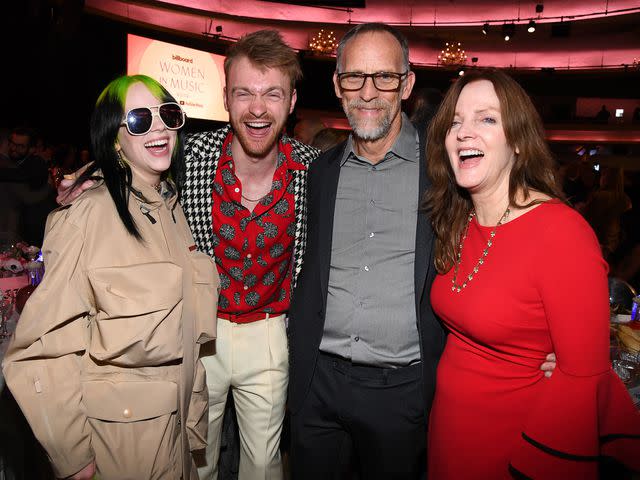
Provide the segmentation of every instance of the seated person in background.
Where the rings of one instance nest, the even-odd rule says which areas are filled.
[[[316,134],[322,130],[327,128],[320,118],[316,117],[307,117],[300,120],[295,124],[293,137],[300,142],[310,145]]]
[[[592,195],[586,204],[582,213],[593,229],[601,246],[604,258],[609,262],[622,241],[622,227],[621,222],[623,214],[632,208],[631,201],[624,189],[624,172],[621,168],[609,167],[602,167],[598,189]]]
[[[597,123],[608,123],[609,120],[611,116],[611,114],[608,110],[605,105],[602,105],[601,110],[596,114],[595,119]]]
[[[429,424],[428,477],[435,479],[597,479],[599,457],[608,456],[640,472],[640,417],[626,389],[611,367],[609,356],[609,308],[606,266],[593,231],[580,215],[561,201],[562,195],[555,179],[555,164],[546,143],[542,123],[529,97],[513,79],[498,69],[472,70],[453,83],[431,125],[427,141],[427,171],[432,184],[425,201],[435,232],[435,264],[439,274],[431,290],[432,307],[450,331],[438,368],[434,402]],[[547,381],[537,366],[551,349],[557,354],[557,368]]]
[[[316,134],[310,144],[315,147],[324,152],[345,141],[349,135],[349,131],[330,128],[325,128]]]
[[[48,182],[48,168],[44,159],[35,153],[35,134],[32,130],[25,128],[16,128],[10,133],[8,149],[9,166],[0,169],[0,188],[5,190],[4,196],[8,197],[9,210],[2,215],[3,219],[0,223],[8,222],[19,238],[33,245],[41,245],[44,233],[44,228],[47,215],[55,208],[54,193]],[[20,221],[14,221],[5,219],[13,211]]]
[[[426,128],[429,121],[433,116],[437,110],[442,100],[442,93],[437,89],[425,87],[415,88],[406,103],[405,110],[410,119],[413,124],[421,128]]]
[[[640,178],[640,171],[625,171],[625,194],[628,198],[631,208],[624,212],[621,216],[620,222],[621,226],[621,242],[615,253],[609,262],[611,270],[610,276],[614,276],[626,281],[634,287],[636,291],[640,291]]]
[[[9,137],[7,150],[9,161],[0,172],[0,181],[5,182],[24,183],[29,187],[34,189],[42,186],[47,181],[47,172],[45,160],[35,154],[35,132],[29,128],[20,127],[12,130]]]
[[[207,402],[204,370],[199,359],[200,344],[215,338],[216,303],[219,280],[212,258],[197,251],[178,199],[185,172],[182,133],[178,133],[186,118],[176,101],[156,80],[141,75],[120,77],[109,84],[97,100],[90,128],[95,161],[76,182],[78,186],[91,177],[99,181],[70,205],[50,214],[44,247],[46,274],[26,305],[2,366],[6,381],[35,434],[47,452],[57,476],[77,480],[91,479],[96,472],[102,480],[144,479],[197,480],[197,472],[190,450],[201,449],[206,445]]]
[[[575,208],[580,211],[583,209],[591,193],[584,183],[581,174],[583,167],[582,161],[579,159],[575,159],[560,167],[560,173],[562,181],[562,190],[567,201]]]

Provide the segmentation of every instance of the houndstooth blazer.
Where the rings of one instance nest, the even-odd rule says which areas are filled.
[[[217,130],[188,135],[185,147],[186,177],[182,192],[181,203],[198,249],[214,258],[214,251],[212,236],[215,227],[212,222],[212,192],[215,175],[223,144],[230,130],[229,125]],[[295,219],[296,225],[293,251],[292,288],[295,287],[297,277],[301,269],[306,242],[306,187],[308,168],[311,162],[319,155],[320,151],[295,140],[288,138],[293,147],[293,160],[307,167],[307,170],[293,170]]]

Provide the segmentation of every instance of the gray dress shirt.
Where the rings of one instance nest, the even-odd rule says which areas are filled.
[[[359,364],[383,367],[400,367],[421,361],[415,304],[414,272],[419,180],[419,148],[417,131],[403,113],[401,131],[394,145],[381,162],[375,165],[366,159],[355,155],[351,136],[348,141],[342,160],[335,207],[326,316],[323,336],[320,347],[321,351],[337,355]]]

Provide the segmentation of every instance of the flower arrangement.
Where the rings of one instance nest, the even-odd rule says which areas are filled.
[[[40,254],[40,248],[35,246],[30,246],[24,242],[17,242],[7,250],[0,253],[0,267],[1,269],[15,274],[20,273],[32,262],[36,261]]]

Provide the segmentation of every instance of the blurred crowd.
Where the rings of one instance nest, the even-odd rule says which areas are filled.
[[[597,235],[605,259],[609,264],[609,275],[624,280],[637,290],[640,286],[640,220],[639,215],[640,171],[625,172],[623,168],[596,164],[583,158],[578,158],[560,167],[563,189],[568,201],[585,217]]]
[[[59,182],[65,174],[73,172],[89,161],[89,150],[75,145],[52,143],[36,130],[26,127],[11,128],[0,128],[0,206],[0,236],[11,241],[20,239],[32,245],[41,245],[47,216],[56,207],[55,192]]]

